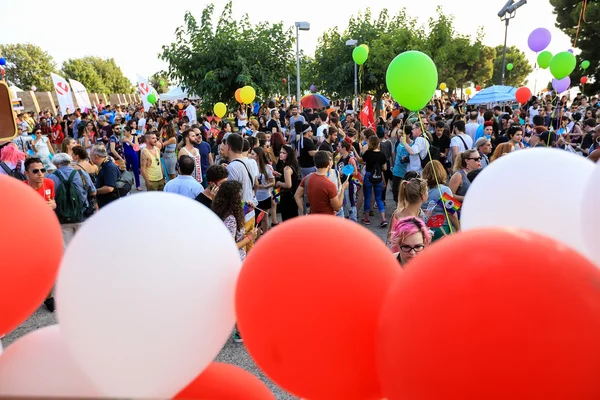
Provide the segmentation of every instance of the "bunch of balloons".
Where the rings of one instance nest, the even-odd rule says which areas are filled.
[[[243,87],[236,90],[235,94],[235,98],[238,103],[243,104],[249,104],[253,102],[256,96],[256,94],[255,89],[251,86],[248,85]]]
[[[356,47],[355,47],[352,53],[352,56],[355,63],[359,65],[363,65],[367,60],[369,55],[369,48],[366,44],[362,44]]]
[[[407,51],[400,54],[394,58],[388,67],[386,74],[386,82],[388,90],[394,99],[403,106],[412,111],[417,111],[425,107],[434,95],[438,83],[438,74],[437,69],[432,59],[427,55],[419,51]],[[446,85],[444,83],[444,88],[440,87],[443,91]]]

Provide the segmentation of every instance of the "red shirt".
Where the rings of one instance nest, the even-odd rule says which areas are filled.
[[[335,213],[330,200],[338,195],[336,185],[326,177],[312,173],[308,181],[308,185],[305,184],[306,180],[306,176],[301,182],[300,185],[304,190],[311,208],[310,209],[311,214],[323,214],[334,215]]]
[[[44,178],[43,183],[41,187],[37,189],[33,189],[37,192],[45,199],[45,201],[53,200],[55,197],[55,187],[54,183],[51,179],[47,178]]]
[[[52,126],[52,133],[50,137],[51,141],[52,144],[61,145],[64,140],[64,135],[62,129],[62,128],[59,124]]]

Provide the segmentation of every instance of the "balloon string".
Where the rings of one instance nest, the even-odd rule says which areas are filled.
[[[584,0],[582,9],[581,10],[580,14],[577,28],[576,37],[575,36],[573,47],[576,47],[576,45],[581,26],[581,22],[582,20],[587,23],[587,21],[585,15],[587,7],[587,4],[588,0]]]
[[[448,212],[446,206],[447,202],[444,201],[440,183],[437,175],[436,170],[433,164],[433,161],[430,150],[430,146],[427,146],[427,151],[429,159],[429,163],[431,163],[432,169],[438,190],[439,194],[443,207],[447,223],[450,229],[451,235],[453,232],[452,222],[450,220]],[[423,135],[427,134],[422,121],[420,113],[417,114]],[[428,139],[427,137],[427,141],[429,141]]]

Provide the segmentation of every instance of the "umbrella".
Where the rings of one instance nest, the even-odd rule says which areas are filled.
[[[484,89],[471,98],[467,103],[469,105],[477,104],[494,103],[504,102],[511,101],[516,101],[516,88],[508,86],[501,86],[497,85]]]
[[[304,108],[320,109],[326,107],[330,106],[330,102],[325,96],[318,94],[310,94],[305,96],[301,98],[301,103]]]

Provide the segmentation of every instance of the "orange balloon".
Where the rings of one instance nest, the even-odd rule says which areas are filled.
[[[237,102],[238,100],[238,103],[243,103],[242,99],[241,98],[241,88],[240,88],[238,89],[237,89],[235,93],[235,98]]]
[[[199,399],[222,400],[275,400],[275,397],[269,389],[254,375],[245,370],[233,365],[217,362],[213,362],[193,381],[174,398],[177,399]]]
[[[61,227],[55,214],[41,195],[19,180],[0,174],[0,207],[2,228],[0,234],[0,336],[10,332],[31,315],[45,299],[54,285],[63,252],[63,241]]]
[[[410,262],[390,291],[382,309],[379,337],[379,369],[384,395],[389,399],[437,399],[454,400],[477,399],[600,399],[600,386],[598,382],[598,363],[600,352],[600,270],[579,253],[548,237],[515,229],[492,228],[468,231],[452,235],[436,243]]]
[[[379,311],[388,289],[400,272],[398,263],[381,239],[360,225],[335,216],[311,215],[290,220],[260,238],[244,262],[238,281],[236,295],[236,310],[239,329],[250,354],[263,371],[279,385],[295,395],[313,400],[330,399],[371,399],[382,398],[376,367],[376,335]],[[307,245],[290,247],[291,243],[315,237],[316,233],[332,245]],[[355,251],[354,243],[360,243],[361,251]]]

